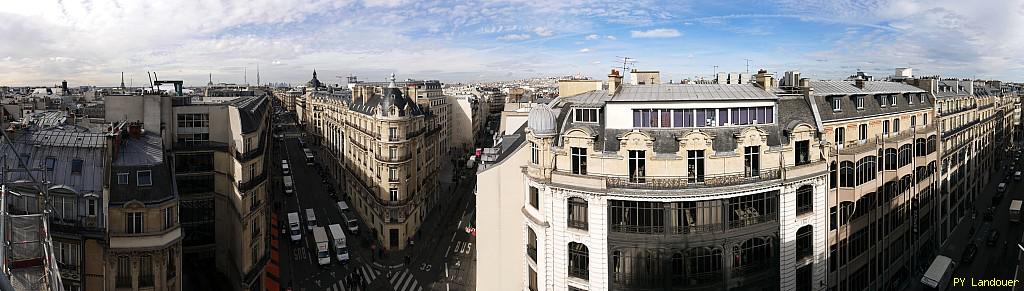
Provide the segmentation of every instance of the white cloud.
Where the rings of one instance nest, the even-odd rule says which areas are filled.
[[[511,34],[507,35],[501,36],[497,38],[498,40],[509,41],[518,41],[530,39],[532,37],[528,34]]]
[[[535,33],[539,36],[543,37],[547,37],[553,35],[554,33],[552,30],[546,27],[537,27],[532,31]]]
[[[591,49],[589,48],[584,48],[577,51],[580,53],[586,53],[591,52]]]
[[[611,35],[607,35],[606,38],[609,40],[616,40],[617,38],[615,36]]]
[[[590,34],[585,37],[586,40],[596,40],[600,38],[600,36],[596,34]]]
[[[681,36],[681,34],[678,30],[674,29],[664,28],[660,28],[643,31],[631,31],[631,37],[636,38],[672,38]]]
[[[592,64],[601,64],[601,61],[593,61]]]

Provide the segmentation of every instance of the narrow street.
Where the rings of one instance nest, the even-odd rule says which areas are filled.
[[[475,185],[475,171],[461,167],[458,176],[446,165],[440,179],[441,201],[425,220],[414,247],[400,251],[387,253],[384,258],[374,258],[363,217],[359,217],[361,234],[355,235],[345,231],[351,261],[343,265],[336,262],[332,253],[332,264],[322,267],[317,264],[312,233],[306,226],[305,209],[314,209],[318,227],[343,223],[335,198],[330,197],[317,165],[307,165],[300,141],[304,135],[294,122],[294,114],[285,114],[276,124],[281,125],[282,139],[275,139],[277,149],[272,159],[275,202],[280,202],[280,209],[276,210],[280,227],[280,279],[282,290],[342,290],[360,290],[346,285],[344,280],[357,269],[368,290],[416,291],[421,290],[475,290],[475,238],[464,230],[470,222],[475,204],[473,189]],[[301,241],[292,243],[287,232],[289,212],[299,213],[303,231]],[[284,194],[281,164],[281,159],[288,159],[294,183],[294,192],[289,195]],[[315,145],[307,141],[306,145],[317,154],[316,161],[323,161]],[[330,179],[341,179],[342,173],[326,173]],[[341,188],[341,181],[336,181],[335,189]],[[410,258],[409,266],[404,263],[406,255]]]

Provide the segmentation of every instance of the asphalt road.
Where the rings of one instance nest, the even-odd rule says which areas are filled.
[[[293,290],[357,290],[345,285],[344,279],[357,270],[367,284],[365,290],[384,290],[407,291],[430,290],[475,290],[475,238],[464,230],[476,205],[472,191],[475,184],[475,172],[466,172],[457,179],[452,179],[452,167],[446,165],[441,184],[441,199],[445,199],[425,220],[414,248],[389,254],[384,258],[375,258],[370,249],[371,243],[365,233],[366,227],[358,217],[363,235],[356,235],[346,232],[351,262],[341,265],[333,259],[330,265],[322,267],[316,262],[312,232],[306,229],[305,209],[310,208],[314,209],[319,227],[342,222],[335,200],[328,195],[319,170],[314,166],[307,165],[298,136],[302,135],[301,130],[293,125],[294,119],[290,117],[282,120],[285,138],[278,141],[278,149],[273,157],[275,168],[272,173],[275,181],[274,192],[282,203],[278,215],[282,227],[287,229],[287,212],[298,212],[302,220],[303,236],[300,242],[290,243],[289,234],[282,234],[280,247],[281,285],[285,288],[291,286]],[[288,158],[294,181],[294,194],[285,196],[281,184],[282,175],[279,163],[282,158]],[[341,179],[341,173],[327,173],[331,179]],[[406,266],[404,258],[408,254],[411,262]]]

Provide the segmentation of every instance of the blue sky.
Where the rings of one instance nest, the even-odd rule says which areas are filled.
[[[242,82],[245,70],[253,84],[258,63],[263,82],[303,82],[316,67],[322,81],[339,82],[335,76],[355,75],[367,80],[381,80],[393,71],[401,78],[438,79],[448,82],[511,79],[578,74],[604,78],[620,56],[635,58],[639,69],[660,70],[666,81],[711,74],[713,70],[743,72],[748,58],[751,72],[763,67],[771,72],[798,70],[815,79],[840,79],[860,69],[877,76],[889,75],[895,67],[913,67],[916,74],[1020,81],[1024,68],[1024,0],[992,1],[992,5],[949,0],[806,1],[802,0],[734,1],[545,1],[499,0],[491,1],[319,0],[183,0],[168,4],[164,1],[64,0],[0,0],[0,73],[0,85],[47,85],[66,79],[72,84],[116,85],[121,70],[141,84],[149,71],[157,71],[163,79],[182,79],[193,85],[203,85],[211,72],[215,82]]]

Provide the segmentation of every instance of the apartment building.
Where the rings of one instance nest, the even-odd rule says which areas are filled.
[[[208,272],[212,266],[226,278],[231,290],[262,290],[263,270],[269,258],[268,210],[265,203],[270,187],[268,182],[270,141],[269,93],[261,89],[230,89],[211,92],[218,97],[202,96],[183,96],[180,91],[155,93],[140,95],[106,95],[107,122],[125,121],[138,123],[143,134],[159,134],[164,150],[171,154],[167,161],[171,166],[170,174],[176,182],[180,203],[177,211],[183,236],[180,247],[186,266],[175,266],[187,272]],[[145,229],[160,229],[161,215],[154,221],[146,222]],[[167,208],[161,204],[150,207],[145,211],[162,211]]]
[[[937,149],[939,137],[931,94],[919,88],[903,83],[864,80],[857,78],[853,81],[801,81],[796,90],[801,91],[810,99],[824,130],[822,139],[829,143],[826,157],[829,175],[828,194],[819,198],[827,201],[829,216],[826,244],[813,247],[828,250],[828,277],[824,282],[830,289],[847,290],[890,290],[905,287],[917,266],[929,263],[935,250],[934,243],[927,240],[934,213],[930,207],[939,203],[933,187],[938,179]],[[814,286],[820,283],[813,281],[804,283]]]
[[[496,207],[478,210],[479,250],[503,254],[479,261],[477,282],[483,290],[652,290],[656,289],[717,290],[732,288],[767,290],[803,288],[800,284],[825,280],[824,249],[819,247],[826,239],[827,212],[824,197],[828,190],[827,149],[819,137],[820,127],[805,95],[776,95],[773,76],[761,71],[756,84],[622,84],[622,77],[615,70],[609,76],[609,88],[563,97],[531,107],[527,123],[502,140],[511,144],[496,162],[482,169],[477,182],[478,207]],[[506,266],[520,266],[519,275],[510,277]]]
[[[488,108],[481,98],[471,95],[447,96],[452,111],[450,123],[452,136],[451,142],[452,146],[452,151],[463,156],[468,156],[471,151],[475,148],[476,142],[476,138],[482,134],[487,118]]]
[[[88,290],[182,290],[182,229],[179,222],[179,203],[173,169],[170,162],[166,158],[160,133],[143,132],[141,123],[122,123],[112,127],[107,151],[111,158],[104,177],[109,193],[106,200],[107,220],[106,252],[101,256],[89,258],[93,260],[102,258],[102,274],[106,274],[104,284]],[[87,211],[94,211],[90,203]]]
[[[426,216],[441,199],[438,178],[442,166],[447,163],[447,140],[444,135],[449,126],[439,115],[447,115],[447,103],[442,103],[443,97],[429,94],[419,85],[399,85],[392,74],[391,81],[382,89],[366,84],[354,86],[351,95],[322,91],[309,94],[307,105],[311,116],[309,127],[316,144],[320,144],[324,166],[331,172],[345,175],[342,193],[347,193],[355,210],[370,229],[369,233],[379,241],[385,249],[402,249],[416,233]],[[441,92],[438,84],[435,91]]]

